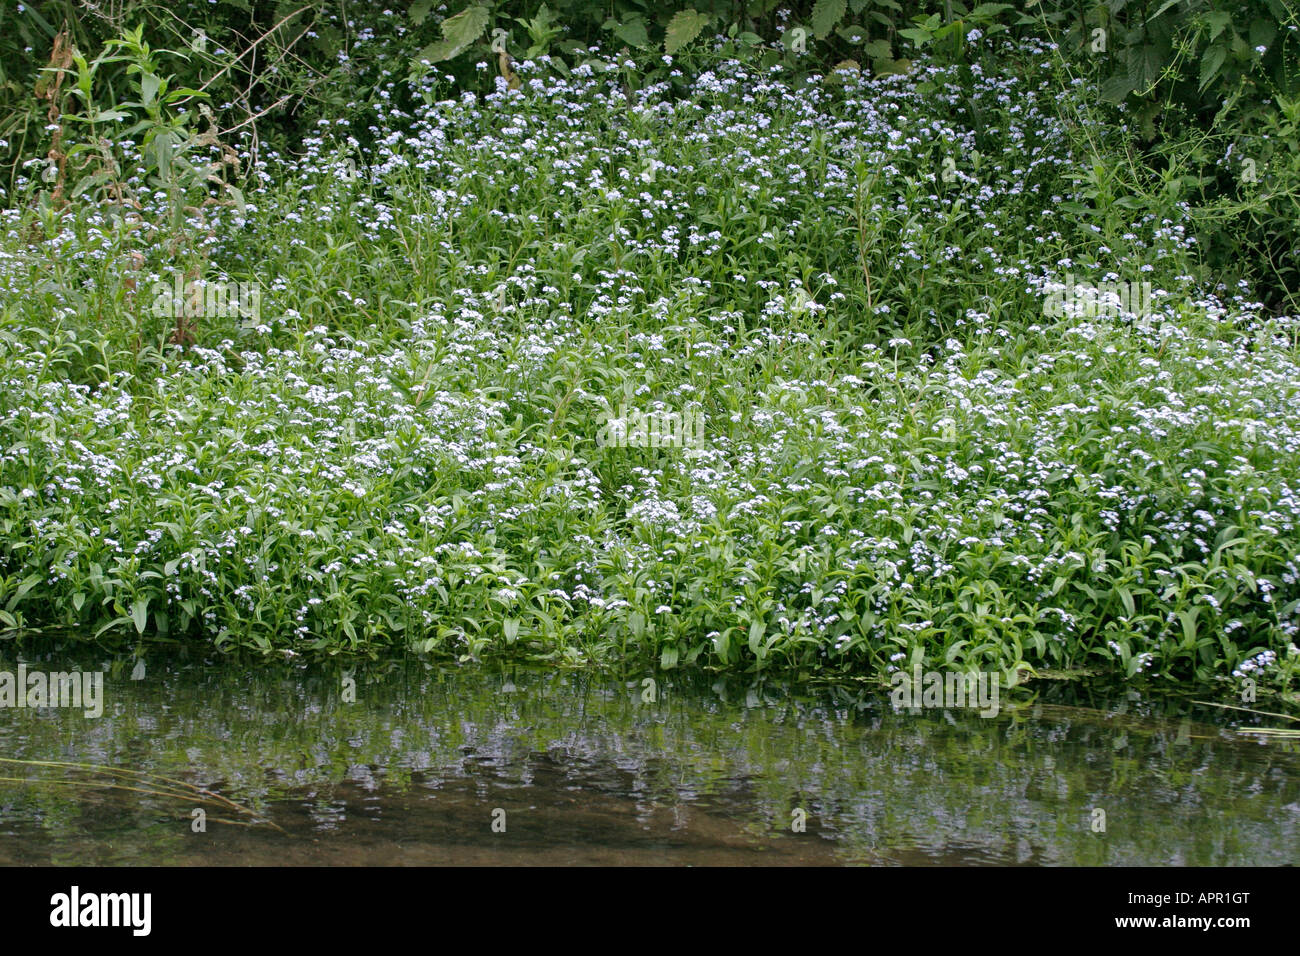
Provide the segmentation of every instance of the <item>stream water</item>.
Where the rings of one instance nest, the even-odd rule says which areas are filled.
[[[1047,683],[1014,691],[990,719],[970,710],[898,710],[882,688],[655,675],[655,684],[575,673],[445,668],[414,661],[379,665],[240,665],[179,653],[146,661],[46,658],[0,649],[0,672],[85,669],[103,673],[99,717],[71,707],[0,709],[0,864],[145,864],[1289,864],[1300,860],[1300,749],[1294,742],[1254,740],[1231,729],[1242,717],[1191,703]]]

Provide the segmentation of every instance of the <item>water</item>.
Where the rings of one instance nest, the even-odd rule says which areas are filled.
[[[363,666],[355,670],[355,703],[340,665],[241,665],[181,653],[149,659],[141,679],[131,680],[132,662],[84,658],[80,666],[105,672],[103,716],[93,719],[70,709],[0,709],[0,757],[123,767],[176,779],[177,784],[66,768],[0,762],[0,801],[0,864],[1119,864],[1286,864],[1300,859],[1300,754],[1294,742],[1260,742],[1232,731],[1233,716],[1192,704],[1126,695],[1090,699],[1085,691],[1049,684],[1036,693],[1016,692],[990,720],[968,711],[895,712],[881,689],[658,675],[653,702],[641,676],[625,680],[570,673],[437,668],[419,661]],[[68,670],[73,662],[24,654],[28,669]],[[204,803],[182,785],[204,788],[239,805]],[[16,671],[19,654],[0,649],[0,670]],[[194,809],[207,811],[206,832],[195,832]],[[1105,811],[1105,832],[1095,832],[1096,809]],[[138,788],[91,786],[113,781]]]

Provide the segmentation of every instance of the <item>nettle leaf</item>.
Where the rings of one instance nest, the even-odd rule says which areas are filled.
[[[1099,91],[1101,99],[1107,102],[1118,104],[1124,100],[1133,88],[1128,77],[1125,73],[1120,72],[1113,75],[1103,83]]]
[[[1215,78],[1218,74],[1225,60],[1228,50],[1226,44],[1214,44],[1207,49],[1202,59],[1198,91],[1203,92]]]
[[[413,25],[420,25],[427,17],[433,6],[434,0],[415,0],[407,13]]]
[[[445,20],[441,25],[443,39],[430,44],[421,51],[417,58],[437,62],[450,59],[456,56],[482,35],[490,19],[490,13],[488,7],[478,4],[473,4],[464,10]]]
[[[1252,49],[1261,46],[1267,47],[1271,46],[1276,36],[1276,25],[1265,20],[1257,19],[1251,23],[1249,30],[1249,42]]]
[[[1219,11],[1206,13],[1205,18],[1210,28],[1209,39],[1214,40],[1226,28],[1232,25],[1232,19],[1230,13]]]
[[[676,13],[669,23],[665,34],[664,47],[666,53],[674,54],[698,37],[704,27],[709,21],[709,17],[692,8],[687,8]]]
[[[1130,49],[1126,58],[1126,63],[1129,83],[1132,89],[1141,93],[1147,91],[1158,79],[1162,71],[1162,58],[1159,51],[1153,47],[1144,44]]]
[[[847,0],[816,0],[811,16],[811,23],[816,39],[825,39],[836,25],[843,17],[847,7]]]

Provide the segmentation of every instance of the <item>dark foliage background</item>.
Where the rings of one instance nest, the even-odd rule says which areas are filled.
[[[256,156],[267,149],[296,152],[318,118],[358,115],[391,77],[439,70],[467,89],[490,89],[499,75],[519,84],[513,63],[533,59],[538,69],[566,73],[584,61],[592,45],[628,52],[622,81],[630,90],[735,57],[784,64],[812,82],[832,75],[837,68],[885,73],[905,70],[921,48],[942,61],[961,62],[971,55],[970,33],[1041,36],[1057,43],[1063,80],[1078,79],[1095,90],[1096,111],[1078,121],[1101,131],[1124,130],[1134,173],[1117,194],[1098,185],[1098,200],[1159,210],[1192,206],[1207,272],[1224,283],[1251,279],[1271,310],[1300,308],[1300,15],[1293,0],[1196,0],[1002,3],[916,2],[909,0],[692,0],[688,3],[639,0],[389,0],[221,0],[41,0],[0,5],[0,184],[11,204],[30,191],[42,164],[66,163],[74,120],[137,100],[139,49],[134,60],[112,43],[134,28],[171,89],[203,93],[173,101],[181,113],[203,102],[219,140],[243,136]],[[75,96],[75,53],[96,70],[89,97]],[[389,41],[352,47],[360,33]],[[1014,69],[1014,63],[984,63],[983,69]]]

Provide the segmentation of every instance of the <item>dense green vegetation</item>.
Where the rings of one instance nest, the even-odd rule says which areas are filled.
[[[41,61],[38,130],[19,125],[0,253],[0,625],[22,634],[73,631],[106,640],[166,639],[281,652],[414,650],[460,656],[883,675],[912,663],[1003,672],[1090,669],[1128,679],[1254,681],[1286,692],[1300,670],[1300,501],[1296,494],[1300,376],[1294,280],[1296,118],[1286,90],[1300,20],[1287,4],[1165,4],[1161,12],[1104,19],[1113,55],[1089,62],[1092,20],[1046,10],[1036,20],[993,5],[916,16],[891,4],[819,3],[807,14],[809,61],[773,34],[802,22],[798,13],[701,11],[695,32],[616,9],[614,49],[590,50],[605,22],[570,11],[476,7],[474,36],[460,48],[456,8],[378,11],[292,48],[266,4],[244,11],[265,33],[206,18],[202,44],[184,12],[138,4],[141,28],[102,37],[104,55],[63,39],[23,54]],[[238,37],[283,52],[284,74],[253,64]],[[1162,53],[1160,30],[1176,5],[1195,13]],[[243,121],[285,98],[297,108],[275,126]],[[513,60],[490,49],[495,23],[511,23]],[[703,440],[674,447],[672,422],[695,424]],[[635,430],[644,421],[668,425],[668,443]],[[192,282],[222,294],[192,308]],[[1199,98],[1223,93],[1225,106],[1207,118]],[[244,100],[214,94],[247,75]],[[1190,88],[1181,73],[1194,51],[1199,74]]]

